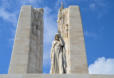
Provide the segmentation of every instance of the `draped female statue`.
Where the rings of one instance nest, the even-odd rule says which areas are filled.
[[[67,65],[66,61],[66,57],[65,46],[63,41],[61,37],[60,38],[60,34],[56,34],[55,37],[55,39],[52,44],[51,53],[51,68],[50,73],[53,74],[62,74],[66,73],[66,65],[67,67],[66,63]]]

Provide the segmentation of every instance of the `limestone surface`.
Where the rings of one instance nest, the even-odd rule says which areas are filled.
[[[67,72],[70,73],[88,73],[88,70],[87,61],[85,48],[84,39],[82,25],[81,20],[80,11],[78,6],[71,6],[67,8],[65,8],[61,7],[58,14],[58,21],[57,19],[58,25],[58,31],[61,35],[65,43],[66,52],[67,68]]]
[[[30,6],[23,6],[21,9],[19,18],[17,28],[13,50],[11,58],[11,61],[9,69],[9,74],[17,74],[34,73],[42,73],[43,59],[43,9],[35,9]]]

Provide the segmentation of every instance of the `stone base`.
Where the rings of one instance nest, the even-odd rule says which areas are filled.
[[[59,74],[54,75],[44,74],[23,74],[25,75],[21,74],[9,74],[3,75],[5,74],[1,75],[0,74],[0,78],[114,78],[114,75],[96,75],[82,74],[71,74],[63,75],[65,74],[59,75],[61,74],[57,75]]]

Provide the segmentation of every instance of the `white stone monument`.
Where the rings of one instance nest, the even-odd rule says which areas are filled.
[[[4,75],[0,75],[0,78],[114,78],[114,75],[92,75],[88,74],[88,69],[87,65],[85,48],[84,43],[84,38],[83,33],[81,20],[80,11],[78,6],[70,6],[67,8],[61,8],[61,11],[59,11],[58,18],[58,31],[61,35],[64,41],[66,50],[67,70],[68,73],[64,74],[44,74],[42,73],[43,49],[43,9],[35,9],[30,6],[23,6],[21,9],[19,18],[18,22],[17,33],[16,31],[15,41],[12,54],[11,61],[9,69],[9,73]]]

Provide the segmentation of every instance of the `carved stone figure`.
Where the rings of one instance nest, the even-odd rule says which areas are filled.
[[[66,73],[66,68],[67,67],[66,63],[67,65],[66,60],[66,53],[64,43],[61,37],[60,38],[60,34],[56,34],[55,37],[55,39],[52,44],[51,55],[51,68],[50,73],[53,74],[62,74]]]

